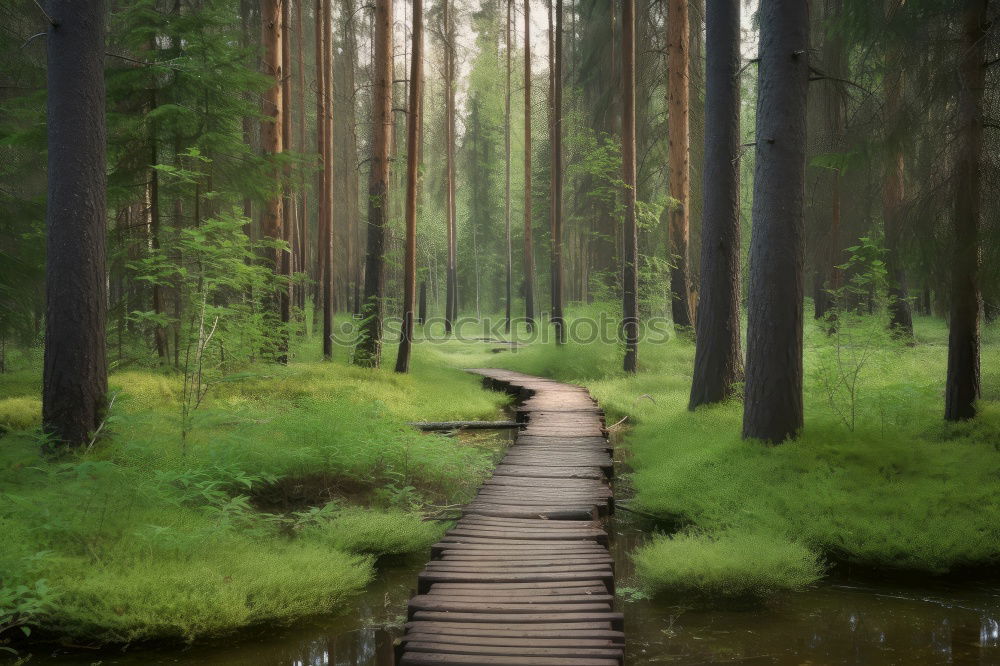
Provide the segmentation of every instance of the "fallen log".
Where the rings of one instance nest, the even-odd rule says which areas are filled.
[[[444,431],[474,429],[512,429],[521,427],[524,424],[514,421],[447,421],[443,422],[412,422],[407,424],[424,431]]]

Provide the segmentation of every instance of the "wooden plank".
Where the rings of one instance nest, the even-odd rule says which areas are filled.
[[[620,613],[601,611],[558,613],[522,613],[515,615],[496,613],[450,613],[431,611],[419,611],[413,616],[413,621],[428,621],[473,622],[477,623],[490,622],[502,623],[510,621],[520,624],[531,624],[565,622],[586,622],[590,621],[609,622],[613,628],[616,623],[621,624],[624,616]]]
[[[485,655],[535,657],[558,657],[582,659],[591,658],[598,658],[619,659],[622,655],[622,648],[594,648],[523,646],[516,647],[510,646],[476,645],[434,642],[430,643],[411,641],[406,644],[407,652],[424,652],[440,654],[473,655]]]
[[[477,572],[465,571],[432,571],[426,570],[418,574],[418,592],[425,593],[429,591],[431,586],[436,583],[507,583],[530,582],[564,582],[586,580],[599,580],[607,586],[609,592],[613,592],[613,574],[610,570],[594,571],[544,572],[520,573]]]
[[[404,625],[407,631],[476,636],[490,636],[499,637],[506,636],[539,637],[573,636],[578,637],[607,637],[613,640],[624,642],[624,632],[610,629],[608,622],[601,621],[524,624],[515,622],[499,623],[480,623],[433,621],[409,621]]]
[[[556,637],[533,637],[527,636],[518,638],[504,637],[471,636],[467,635],[439,633],[422,633],[412,632],[401,638],[401,642],[437,642],[460,645],[509,646],[513,647],[523,645],[546,647],[576,647],[605,648],[620,647],[621,643],[612,638]]]
[[[441,654],[406,651],[402,656],[399,662],[399,666],[428,666],[432,665],[449,666],[619,666],[620,660],[590,658],[586,659],[554,657],[534,657],[528,660],[520,656],[467,655]]]

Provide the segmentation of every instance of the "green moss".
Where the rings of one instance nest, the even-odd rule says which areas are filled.
[[[730,530],[794,540],[826,558],[869,567],[944,573],[968,566],[993,566],[1000,562],[1000,327],[984,329],[982,354],[983,390],[979,417],[968,423],[946,425],[942,419],[947,356],[947,328],[940,319],[916,318],[916,346],[907,347],[875,334],[871,356],[858,377],[855,428],[849,428],[843,417],[843,395],[831,396],[824,386],[821,364],[829,361],[831,340],[817,325],[807,324],[805,340],[805,427],[798,440],[770,447],[741,440],[742,404],[738,401],[688,411],[694,348],[690,340],[681,336],[665,343],[640,346],[640,373],[627,377],[620,369],[621,351],[615,343],[531,345],[511,354],[484,354],[462,357],[462,364],[491,364],[586,384],[614,421],[628,416],[625,443],[633,469],[636,508],[694,525],[709,534]],[[863,317],[850,344],[860,344],[882,322]]]
[[[634,555],[637,575],[647,590],[656,595],[673,595],[689,598],[740,600],[758,600],[777,592],[802,589],[821,578],[822,569],[814,553],[804,546],[781,537],[737,531],[729,531],[714,535],[695,531],[690,531],[672,536],[660,536],[637,550]]]
[[[12,398],[0,399],[0,432],[7,430],[25,430],[39,426],[41,422],[41,401],[34,397],[14,397]]]
[[[301,537],[351,553],[381,555],[398,555],[423,551],[440,538],[444,531],[443,524],[424,520],[420,514],[395,510],[385,511],[375,511],[358,508],[350,508],[338,512],[332,519],[305,531]]]
[[[213,385],[186,438],[180,435],[181,378],[170,372],[134,369],[113,374],[109,383],[117,397],[103,437],[91,450],[55,460],[41,457],[36,436],[20,430],[5,434],[0,447],[0,528],[6,547],[0,549],[3,588],[47,580],[58,600],[33,616],[32,624],[83,640],[128,641],[166,637],[190,639],[262,622],[279,622],[310,614],[344,610],[373,576],[373,556],[421,550],[438,537],[440,525],[422,522],[414,511],[427,504],[449,504],[466,500],[495,461],[496,447],[472,445],[461,439],[421,433],[405,424],[410,420],[492,419],[509,398],[480,390],[477,378],[445,365],[430,347],[416,348],[411,375],[354,368],[343,363],[299,362],[286,367],[257,365]],[[278,484],[294,489],[310,478],[322,485],[303,501],[338,501],[342,509],[326,527],[299,529],[306,506],[293,503],[259,508],[259,493]],[[37,369],[33,378],[0,376],[0,400],[37,403]],[[18,392],[28,387],[36,392],[24,399]]]

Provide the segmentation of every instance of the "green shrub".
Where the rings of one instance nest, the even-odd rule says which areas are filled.
[[[823,571],[815,555],[806,547],[779,537],[745,532],[725,532],[713,535],[702,532],[691,531],[672,536],[658,536],[633,554],[637,574],[644,587],[652,594],[669,595],[707,600],[759,600],[777,592],[801,589],[819,580]]]
[[[31,397],[14,397],[12,398],[0,399],[0,432],[7,430],[25,430],[39,426],[41,422],[41,415],[42,405],[39,399]]]
[[[359,508],[349,508],[337,512],[331,519],[303,531],[301,538],[352,553],[378,555],[398,555],[423,551],[440,538],[444,530],[442,523],[427,521],[419,514],[394,510],[376,511]]]

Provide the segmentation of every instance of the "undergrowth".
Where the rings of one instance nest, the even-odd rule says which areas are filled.
[[[466,501],[496,459],[498,445],[417,432],[408,421],[496,418],[507,396],[479,390],[478,379],[442,364],[433,348],[418,348],[410,375],[309,360],[306,349],[289,367],[255,364],[215,382],[181,438],[181,378],[171,372],[132,368],[111,374],[110,387],[117,396],[103,436],[90,450],[53,460],[41,457],[37,431],[38,373],[31,368],[0,376],[0,429],[11,429],[0,440],[0,621],[0,629],[32,626],[60,635],[100,642],[128,642],[156,638],[192,639],[260,622],[280,622],[305,615],[345,610],[351,597],[371,580],[377,556],[423,551],[440,534],[441,524],[422,520],[437,505]],[[309,484],[318,486],[289,501],[283,491]],[[44,599],[33,593],[41,580]]]
[[[941,320],[917,316],[912,347],[878,334],[876,347],[859,370],[831,367],[835,344],[850,345],[871,337],[872,317],[859,317],[837,338],[828,337],[824,325],[807,321],[805,343],[805,426],[798,440],[771,447],[741,440],[742,404],[738,401],[688,411],[694,347],[684,335],[662,344],[642,343],[639,352],[639,373],[628,377],[620,369],[621,351],[616,342],[565,345],[533,344],[502,355],[456,349],[457,363],[504,367],[586,385],[608,413],[610,423],[626,416],[630,428],[626,441],[634,471],[634,507],[697,528],[699,536],[666,542],[659,539],[636,556],[649,564],[647,580],[675,581],[701,570],[701,592],[742,586],[740,569],[710,568],[723,542],[716,537],[733,532],[749,536],[745,554],[799,544],[825,560],[867,567],[943,574],[967,568],[1000,564],[1000,333],[995,326],[984,331],[982,355],[983,391],[979,416],[971,422],[947,425],[943,420],[943,393],[947,355],[947,328]],[[835,390],[837,373],[852,372],[850,392]],[[606,305],[575,309],[573,317],[594,317]],[[684,558],[666,557],[684,547]]]

